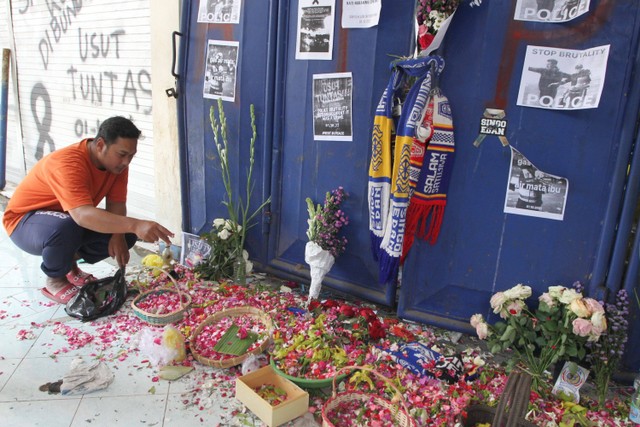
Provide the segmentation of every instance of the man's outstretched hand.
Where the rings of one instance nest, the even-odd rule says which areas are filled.
[[[137,236],[144,241],[149,242],[156,242],[160,240],[164,241],[166,244],[171,245],[171,241],[170,238],[175,236],[172,232],[161,225],[153,221],[145,220],[138,220],[134,231]]]

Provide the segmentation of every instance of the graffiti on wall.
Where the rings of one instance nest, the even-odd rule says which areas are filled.
[[[107,110],[115,110],[121,115],[132,117],[149,116],[151,112],[151,75],[148,67],[131,65],[140,63],[140,49],[146,49],[140,41],[140,33],[128,34],[122,21],[130,16],[118,16],[119,12],[111,11],[108,19],[96,21],[96,16],[104,16],[104,10],[109,7],[107,0],[88,2],[80,0],[24,0],[14,2],[13,6],[22,20],[30,26],[28,31],[16,31],[17,46],[32,46],[37,49],[31,49],[42,69],[38,76],[23,78],[24,85],[31,86],[30,100],[31,116],[37,135],[27,136],[27,140],[37,141],[32,156],[37,160],[47,153],[56,149],[56,140],[65,145],[79,138],[94,136]],[[32,147],[26,147],[28,153]]]

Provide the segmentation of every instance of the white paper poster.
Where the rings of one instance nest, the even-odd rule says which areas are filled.
[[[517,0],[514,18],[516,20],[540,22],[557,23],[566,22],[574,19],[588,12],[590,7],[590,0]]]
[[[378,25],[380,14],[382,0],[343,0],[342,7],[342,21],[341,19],[342,28],[369,28]]]
[[[335,9],[335,0],[300,0],[298,12],[298,29],[296,37],[296,59],[307,60],[331,60],[334,35]]]
[[[610,44],[583,50],[560,49],[555,47],[528,46],[524,62],[518,96],[517,105],[528,107],[563,110],[571,110],[597,108],[599,104],[605,79]]]
[[[238,58],[239,42],[235,41],[213,40],[208,40],[208,47],[206,57],[204,78],[203,93],[204,98],[219,99],[233,102],[235,99],[235,93],[237,69]]]
[[[198,17],[197,21],[201,23],[239,23],[241,6],[242,0],[200,0],[198,12]]]
[[[314,140],[331,140],[352,141],[353,136],[352,129],[352,101],[353,97],[352,72],[342,73],[318,74],[313,76],[313,106]]]
[[[511,161],[509,177],[505,200],[504,212],[506,213],[537,217],[558,220],[563,220],[568,192],[569,184],[568,179],[546,173],[536,168],[527,158],[511,146]]]

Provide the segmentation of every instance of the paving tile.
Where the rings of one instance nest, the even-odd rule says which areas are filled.
[[[163,420],[166,404],[164,396],[136,396],[135,400],[127,396],[115,397],[89,397],[85,396],[80,403],[75,417],[70,426],[72,427],[89,425],[93,427],[130,426],[163,426]],[[185,426],[179,419],[175,426]]]
[[[0,391],[2,389],[14,372],[20,362],[21,359],[7,358],[0,358]]]
[[[66,427],[70,426],[80,402],[81,398],[68,398],[63,400],[50,401],[42,400],[11,402],[0,402],[0,414],[2,414],[2,420],[1,422],[3,427],[30,427],[34,426],[53,427]]]

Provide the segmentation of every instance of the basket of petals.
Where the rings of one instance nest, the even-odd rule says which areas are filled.
[[[174,287],[160,287],[140,293],[131,303],[134,314],[142,320],[153,325],[164,325],[180,321],[191,303],[191,299],[190,295],[180,290],[176,281],[170,274],[163,270],[161,270],[173,283]]]
[[[222,310],[206,318],[196,329],[193,333],[190,342],[191,353],[198,362],[207,366],[222,368],[226,368],[240,364],[250,355],[262,353],[268,345],[273,328],[272,320],[265,312],[257,308],[249,306],[242,306]]]
[[[322,410],[323,427],[341,427],[369,425],[408,427],[416,427],[415,421],[409,414],[405,399],[395,385],[390,380],[373,369],[361,366],[348,366],[341,369],[334,378],[332,386],[332,394],[326,402]],[[370,372],[386,384],[386,390],[392,390],[394,395],[391,401],[379,394],[354,391],[337,392],[335,380],[342,371],[361,370]]]

